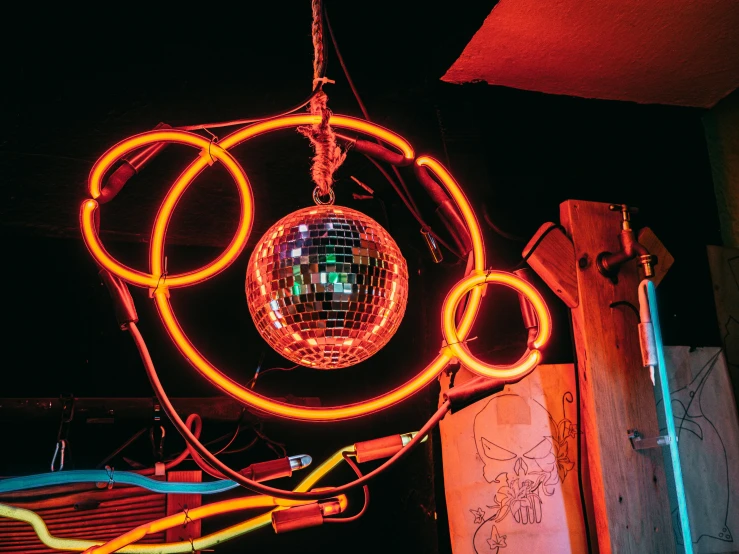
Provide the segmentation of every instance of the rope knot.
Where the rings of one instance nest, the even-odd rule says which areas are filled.
[[[346,154],[336,143],[336,136],[329,123],[332,113],[327,106],[328,96],[320,89],[312,98],[310,104],[310,114],[322,116],[320,121],[310,126],[299,127],[298,131],[309,139],[314,149],[315,154],[313,158],[312,177],[322,196],[328,196],[331,192],[331,188],[334,182],[333,174],[344,161]]]

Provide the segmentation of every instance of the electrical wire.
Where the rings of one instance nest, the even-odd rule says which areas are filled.
[[[186,444],[186,448],[173,459],[165,463],[165,472],[173,469],[183,462],[191,454]],[[198,414],[190,414],[186,421],[187,426],[193,428],[193,434],[199,438],[202,430],[202,420]],[[140,470],[136,470],[136,473],[143,475],[153,475],[157,472],[155,467],[150,467]]]
[[[394,189],[405,205],[423,229],[433,236],[434,239],[459,259],[465,259],[460,254],[445,241],[438,236],[425,221],[419,212],[414,209],[409,200],[404,195],[393,178],[388,174],[386,170],[379,162],[369,155],[364,154],[365,158],[371,162]]]
[[[259,122],[292,114],[309,105],[318,90],[313,92],[301,103],[285,111],[268,116],[257,118],[242,119],[223,122],[219,122],[173,127],[173,128],[186,131],[203,130],[243,125]]]
[[[226,480],[212,482],[194,483],[159,481],[137,473],[123,471],[105,470],[72,470],[70,471],[62,471],[11,478],[0,481],[0,494],[42,487],[79,483],[107,483],[138,486],[156,493],[167,494],[217,494],[237,487],[238,483]]]
[[[188,541],[182,541],[174,543],[154,544],[136,544],[123,547],[118,551],[125,554],[174,554],[189,553],[195,550],[206,550],[260,528],[271,525],[271,512],[285,508],[278,506],[274,510],[247,520],[214,533]],[[103,543],[96,541],[55,537],[51,535],[43,519],[33,511],[4,504],[0,504],[0,517],[6,517],[31,524],[40,541],[50,548],[65,551],[81,551],[98,546]],[[321,479],[344,459],[344,453],[354,454],[355,450],[353,446],[348,446],[338,451],[313,470],[294,490],[299,492],[310,490]]]
[[[320,82],[319,86],[315,87],[307,98],[300,103],[284,111],[268,116],[257,118],[242,119],[223,122],[218,122],[185,126],[173,127],[176,129],[188,131],[205,130],[212,128],[218,128],[250,124],[259,122],[288,115],[298,111],[310,104],[314,97],[322,88],[324,82]],[[325,56],[323,56],[319,73],[321,79],[325,78],[328,64]],[[322,35],[323,49],[326,50],[326,38]],[[325,11],[321,3],[321,13],[325,15]]]
[[[340,518],[333,517],[324,519],[324,523],[349,523],[357,520],[365,514],[369,505],[370,499],[369,489],[367,485],[363,486],[364,501],[361,510],[353,516]],[[348,453],[344,451],[343,457],[346,462],[359,478],[361,478],[363,474],[355,462],[351,460]]]
[[[227,444],[213,454],[215,455],[219,455],[230,447],[234,442],[238,436],[240,432],[243,419],[244,415],[246,412],[246,408],[242,406],[242,410],[239,419],[238,419],[236,428]]]
[[[254,446],[260,438],[259,435],[255,435],[255,437],[247,444],[240,447],[228,450],[221,454],[234,454],[243,452],[248,450]]]
[[[161,383],[143,338],[136,324],[131,322],[128,328],[139,352],[148,377],[157,398],[164,411],[188,444],[210,464],[226,476],[248,489],[261,494],[292,500],[323,499],[341,494],[363,485],[383,472],[409,453],[450,410],[450,402],[446,401],[411,440],[408,444],[377,468],[362,477],[343,485],[318,491],[304,492],[291,492],[265,485],[247,478],[235,471],[215,457],[193,434],[177,413]]]
[[[511,233],[505,231],[498,227],[492,220],[488,212],[487,206],[483,203],[482,207],[483,215],[483,219],[492,230],[501,237],[514,242],[527,242],[528,239],[518,235]]]
[[[178,465],[190,455],[186,445],[185,449],[179,453],[176,457],[166,461],[165,467],[166,471],[172,469]],[[227,446],[230,446],[243,428],[239,425],[236,430],[237,431],[227,433],[205,443],[206,446],[210,446],[231,437],[232,439]],[[135,472],[144,475],[150,475],[155,473],[155,468],[136,469]],[[145,465],[125,457],[122,458],[133,467],[142,467]],[[226,447],[220,450],[215,454],[221,454]],[[244,410],[240,419],[239,422],[243,419]],[[110,457],[105,459],[108,461],[113,458]],[[98,468],[102,467],[99,463]],[[197,435],[199,439],[199,433]]]
[[[409,189],[398,168],[393,165],[392,170],[399,183],[396,183],[379,163],[370,156],[365,155],[378,169],[385,178],[391,185],[403,202],[407,208],[423,229],[430,234],[449,251],[461,259],[462,258],[457,251],[449,246],[449,244],[439,238],[429,225],[423,219],[419,209]],[[338,43],[332,28],[328,14],[324,5],[323,14],[332,44],[343,73],[363,116],[367,121],[371,122],[372,120],[366,107],[352,78],[339,48]],[[376,139],[377,144],[382,143]]]
[[[258,377],[262,376],[270,372],[277,371],[291,371],[299,367],[299,363],[295,365],[290,367],[274,367],[266,369],[262,371],[257,370],[252,378],[246,385],[249,388],[253,389]]]
[[[147,426],[138,431],[125,442],[114,451],[101,461],[96,467],[98,469],[102,468],[106,465],[119,454],[134,442],[147,431]]]
[[[580,500],[588,553],[592,554],[593,550],[584,489],[583,485],[582,466],[582,446],[581,411],[581,397],[579,377],[579,366],[577,358],[577,353],[573,342],[572,346],[573,362],[575,374],[576,408],[576,422],[578,442],[577,447],[577,475]],[[571,337],[574,337],[574,331],[572,319],[568,317]]]

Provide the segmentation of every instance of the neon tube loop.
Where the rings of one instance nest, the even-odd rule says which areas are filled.
[[[473,372],[482,376],[499,379],[510,379],[524,374],[540,363],[541,355],[539,349],[549,340],[551,333],[551,318],[546,304],[538,291],[526,281],[510,273],[497,271],[474,272],[456,284],[445,299],[442,310],[442,330],[445,342],[443,350]],[[485,363],[471,355],[455,325],[455,318],[457,306],[466,293],[487,284],[502,284],[524,295],[534,308],[538,322],[537,334],[532,343],[533,348],[529,349],[515,364],[506,366]]]
[[[452,359],[460,357],[454,348],[445,348],[419,373],[397,388],[374,398],[350,405],[314,408],[278,402],[254,392],[229,378],[207,360],[191,342],[177,320],[169,299],[169,289],[195,284],[211,277],[228,267],[242,251],[248,237],[253,220],[252,194],[246,174],[227,150],[250,139],[271,131],[316,123],[319,117],[308,114],[294,114],[268,120],[244,127],[224,138],[216,145],[199,135],[177,130],[150,131],[124,140],[106,152],[94,166],[90,176],[89,187],[92,198],[83,202],[81,209],[81,225],[84,239],[92,255],[102,266],[129,283],[150,288],[161,319],[170,336],[185,357],[198,372],[222,391],[249,406],[281,417],[309,421],[333,421],[358,417],[387,408],[414,394],[433,381]],[[201,154],[183,172],[169,190],[158,212],[152,232],[149,261],[150,273],[141,272],[123,265],[107,253],[97,235],[94,220],[98,207],[97,201],[103,176],[116,160],[133,150],[154,142],[162,141],[181,143],[201,149]],[[214,159],[220,161],[231,174],[238,188],[241,204],[241,215],[237,232],[228,248],[213,262],[196,271],[164,277],[164,249],[168,224],[179,200],[192,182]],[[485,267],[483,238],[476,216],[462,189],[442,164],[427,156],[420,156],[415,163],[426,168],[444,187],[456,205],[468,229],[473,245],[473,270],[481,273]],[[333,115],[330,120],[332,126],[353,130],[381,140],[400,151],[406,160],[414,160],[415,154],[409,143],[395,133],[366,121],[345,116]],[[481,287],[471,286],[458,296],[469,293],[469,298],[458,327],[451,327],[444,333],[459,344],[465,340],[476,318],[482,298]],[[550,327],[547,311],[546,318],[540,314],[540,336],[545,337],[544,330]],[[539,363],[539,352],[533,352],[525,363]],[[466,353],[459,347],[462,357]]]
[[[382,395],[355,404],[331,407],[313,408],[278,402],[258,394],[234,381],[224,374],[204,357],[191,342],[177,320],[166,290],[157,290],[153,295],[161,318],[172,339],[194,368],[225,393],[254,408],[286,418],[309,421],[333,421],[360,417],[386,408],[400,402],[423,388],[436,378],[453,357],[445,352],[440,353],[427,367],[400,387]],[[484,266],[484,248],[481,230],[470,204],[460,187],[444,167],[432,157],[418,158],[417,163],[425,165],[441,182],[455,201],[468,228],[473,241],[474,268],[482,270]],[[457,335],[465,337],[471,328],[479,308],[482,292],[478,287],[472,291]],[[152,257],[151,266],[156,270],[156,260]],[[152,237],[152,245],[156,244],[160,237]],[[227,138],[219,143],[225,147]],[[358,120],[349,120],[354,121],[365,124]]]
[[[173,210],[179,196],[173,196],[173,191],[183,190],[215,159],[223,164],[236,182],[241,202],[241,215],[236,233],[229,246],[217,259],[201,269],[186,273],[166,277],[165,284],[170,288],[191,285],[210,278],[224,269],[241,253],[247,241],[253,219],[252,196],[247,176],[237,161],[225,149],[198,135],[178,130],[145,132],[122,141],[107,151],[94,165],[88,181],[89,192],[93,198],[83,202],[80,215],[82,234],[89,251],[99,264],[125,281],[138,286],[154,288],[162,285],[162,264],[147,274],[121,264],[107,252],[98,237],[94,218],[99,205],[95,199],[100,196],[103,177],[117,160],[134,150],[153,143],[170,142],[189,145],[201,149],[202,154],[182,173],[170,190],[159,210]],[[154,229],[164,235],[166,231],[166,222],[163,229]]]

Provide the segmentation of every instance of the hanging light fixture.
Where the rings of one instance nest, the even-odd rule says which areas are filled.
[[[80,216],[83,238],[96,261],[111,274],[114,297],[123,308],[134,306],[127,288],[121,281],[148,288],[164,327],[187,361],[214,386],[252,409],[285,418],[316,422],[338,421],[365,416],[401,402],[434,381],[447,366],[456,360],[480,376],[445,393],[445,401],[418,433],[407,441],[393,439],[392,455],[383,465],[349,483],[329,489],[295,492],[269,487],[228,467],[204,446],[178,415],[165,392],[131,310],[121,327],[131,332],[156,395],[169,418],[191,448],[225,476],[254,491],[292,500],[324,500],[365,484],[409,452],[451,410],[458,410],[524,376],[542,360],[540,351],[551,334],[550,314],[540,294],[517,275],[487,269],[482,235],[474,210],[459,184],[442,164],[429,156],[417,156],[405,138],[370,121],[330,113],[322,86],[330,81],[324,75],[320,0],[313,0],[314,77],[311,99],[295,109],[271,118],[150,131],[124,140],[104,153],[92,168],[88,184],[90,196],[81,206]],[[259,332],[277,352],[296,363],[319,369],[333,369],[353,365],[372,356],[390,340],[403,318],[409,293],[407,264],[393,238],[376,221],[353,209],[333,205],[333,172],[341,165],[349,148],[394,166],[410,166],[443,215],[463,254],[469,256],[466,274],[450,291],[442,309],[443,343],[435,356],[399,387],[349,405],[305,406],[274,400],[231,378],[200,353],[178,321],[170,297],[175,289],[203,282],[231,266],[246,245],[256,213],[247,173],[231,153],[236,146],[267,133],[295,128],[309,139],[315,150],[312,172],[315,206],[300,209],[275,222],[258,242],[247,267],[245,290],[249,309]],[[175,181],[162,202],[153,225],[147,271],[126,267],[107,252],[98,235],[100,205],[113,199],[116,192],[105,194],[105,177],[120,158],[164,142],[193,146],[199,153]],[[169,274],[166,270],[165,244],[168,225],[179,200],[197,177],[215,163],[222,164],[233,178],[239,195],[241,210],[236,233],[227,248],[209,264],[187,273]],[[474,358],[465,345],[481,305],[484,286],[498,283],[518,291],[532,307],[538,329],[519,361],[509,366],[496,366]],[[220,141],[207,129],[220,126],[240,126]],[[411,211],[427,235],[430,231],[415,207]],[[334,127],[360,136],[335,135]],[[315,505],[307,518],[318,521]],[[311,113],[295,113],[309,103]],[[205,130],[211,139],[189,131]],[[275,529],[286,523],[277,517]]]
[[[408,272],[406,262],[392,237],[376,221],[353,209],[329,205],[318,205],[296,211],[278,221],[266,232],[253,251],[246,274],[246,294],[249,308],[257,329],[274,350],[297,364],[323,369],[333,369],[349,366],[365,360],[383,347],[394,334],[405,312],[408,293]]]

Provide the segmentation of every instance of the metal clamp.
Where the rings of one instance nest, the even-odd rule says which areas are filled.
[[[667,435],[658,436],[649,438],[645,438],[640,434],[638,430],[634,429],[632,430],[628,430],[628,437],[634,450],[640,450],[660,447],[669,445],[672,441],[671,436]]]

